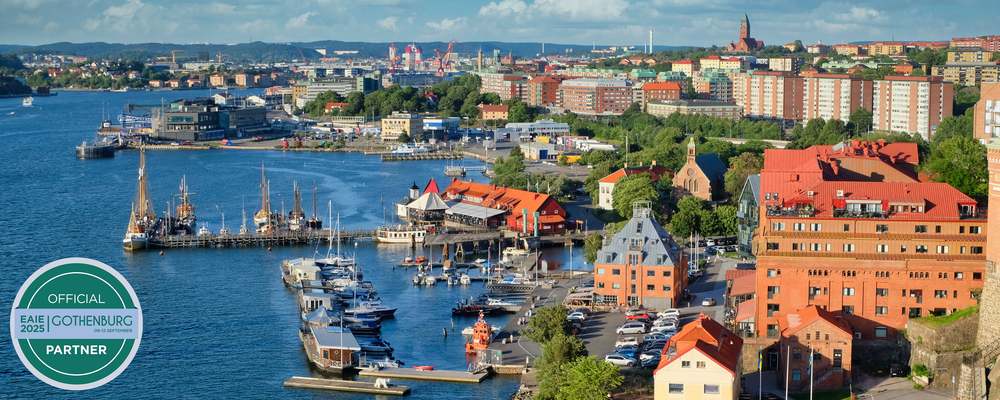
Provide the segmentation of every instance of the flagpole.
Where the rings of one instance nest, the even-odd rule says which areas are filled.
[[[758,388],[759,400],[762,400],[762,375],[763,349],[760,349],[759,352],[758,373],[759,379],[759,384]]]
[[[785,399],[787,400],[788,399],[789,383],[790,361],[790,345],[786,345],[786,382]]]
[[[809,367],[810,383],[810,400],[813,400],[813,378],[814,374],[812,373],[814,352],[810,344],[810,363]]]

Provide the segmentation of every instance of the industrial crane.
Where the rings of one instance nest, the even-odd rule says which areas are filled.
[[[299,50],[302,57],[304,61],[306,66],[310,65],[309,62],[309,61],[304,55],[301,48]]]
[[[222,62],[222,57],[225,56],[229,56],[229,54],[224,54],[220,52],[218,54],[218,62],[221,66]]]
[[[176,60],[179,58],[181,59],[190,58],[194,58],[194,56],[179,56],[181,57],[176,56],[176,53],[184,51],[185,50],[170,50],[171,54],[170,58],[172,63],[176,64]],[[156,59],[161,60],[165,60],[169,57],[156,57]]]
[[[442,56],[438,48],[434,50],[436,54],[439,59],[439,65],[438,69],[436,73],[437,76],[444,76],[444,69],[449,63],[453,61],[452,58],[454,56],[453,49],[455,44],[459,44],[464,50],[465,46],[455,40],[453,40],[448,43],[447,49],[444,55]]]
[[[394,73],[398,72],[397,67],[400,61],[400,57],[396,50],[394,42],[390,47],[389,52],[387,56],[389,64],[389,73]]]

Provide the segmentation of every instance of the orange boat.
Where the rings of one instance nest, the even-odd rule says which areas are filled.
[[[491,341],[492,335],[491,326],[485,322],[483,312],[480,310],[479,318],[473,329],[473,336],[472,341],[466,344],[466,350],[467,354],[476,353],[476,350],[482,350],[488,348]]]
[[[418,256],[415,260],[416,263],[422,263],[427,262],[427,258],[423,256]]]

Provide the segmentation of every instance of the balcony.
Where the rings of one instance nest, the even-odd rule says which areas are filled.
[[[987,220],[987,209],[982,207],[977,208],[972,208],[960,211],[959,214],[960,219],[965,220]]]
[[[767,206],[766,216],[771,217],[782,217],[805,218],[811,218],[815,216],[815,209],[810,207],[806,208],[783,207],[775,206]]]
[[[870,211],[854,211],[843,209],[834,209],[834,218],[864,219],[888,219],[890,214],[890,213],[883,211],[884,212]]]

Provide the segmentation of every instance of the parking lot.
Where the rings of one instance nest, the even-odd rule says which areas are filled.
[[[721,323],[724,319],[724,298],[726,285],[725,272],[736,268],[737,260],[720,257],[717,261],[713,255],[706,266],[703,276],[688,282],[688,290],[695,298],[688,304],[680,304],[679,309],[681,313],[678,325],[678,332],[683,325],[693,321],[703,313]],[[618,335],[615,330],[626,322],[626,314],[622,312],[600,312],[594,314],[584,321],[581,331],[577,336],[584,340],[590,355],[602,358],[607,354],[612,353],[617,341],[626,337],[636,337],[641,344],[643,334],[632,334]],[[715,306],[702,306],[702,301],[708,297],[716,301]]]

